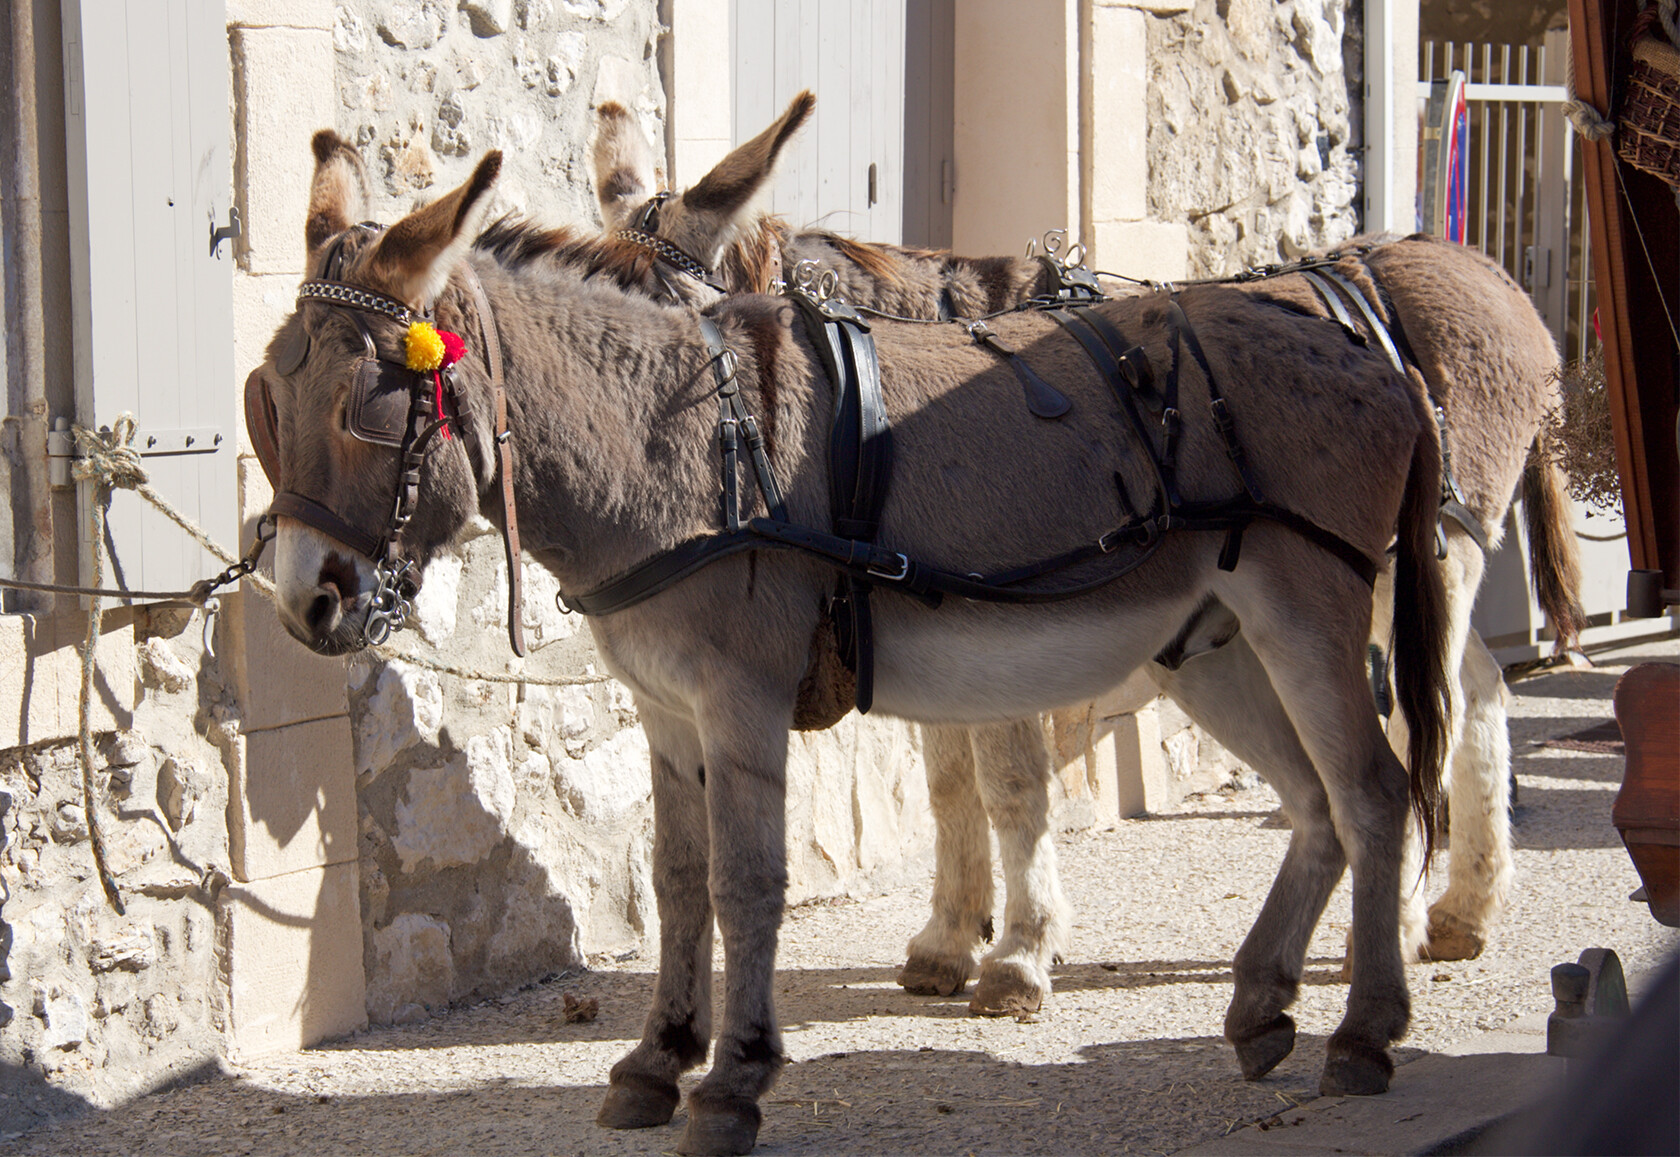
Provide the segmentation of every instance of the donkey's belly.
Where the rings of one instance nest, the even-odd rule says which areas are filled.
[[[876,633],[875,704],[880,712],[925,722],[977,723],[1012,719],[1098,697],[1159,652],[1198,605],[1199,591],[1141,601],[1121,598],[1116,590],[1056,604],[1011,607],[958,603],[932,611],[886,593],[873,598]]]

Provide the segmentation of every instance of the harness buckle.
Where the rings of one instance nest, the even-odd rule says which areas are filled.
[[[896,573],[883,568],[880,564],[873,561],[866,564],[866,572],[869,576],[890,582],[900,582],[907,578],[910,567],[910,562],[906,554],[899,552],[891,554],[891,558],[896,561]]]
[[[738,367],[738,360],[733,350],[725,346],[713,357],[714,371],[720,389],[734,380]]]

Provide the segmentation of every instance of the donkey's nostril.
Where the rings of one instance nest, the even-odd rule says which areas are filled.
[[[324,635],[336,627],[341,614],[340,599],[336,589],[330,587],[325,589],[311,601],[305,615],[306,622],[311,631],[317,635]]]

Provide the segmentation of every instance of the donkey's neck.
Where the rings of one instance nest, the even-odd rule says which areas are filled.
[[[473,261],[491,303],[503,353],[504,378],[514,462],[515,497],[524,548],[572,591],[587,590],[670,545],[716,530],[717,465],[714,445],[715,397],[695,313],[629,293],[601,278],[589,281],[538,263],[508,268],[477,254]],[[481,510],[493,522],[501,522],[500,479],[480,489]]]

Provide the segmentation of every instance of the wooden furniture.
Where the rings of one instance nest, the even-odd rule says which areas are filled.
[[[1581,140],[1605,364],[1630,556],[1630,612],[1641,615],[1661,615],[1665,604],[1680,598],[1680,458],[1677,454],[1676,329],[1672,318],[1680,313],[1680,235],[1674,190],[1657,178],[1619,160],[1615,135],[1599,141]],[[1646,0],[1568,0],[1577,97],[1614,120],[1625,102],[1637,16]]]
[[[1667,926],[1680,926],[1680,665],[1648,662],[1631,668],[1618,682],[1614,691],[1615,713],[1623,735],[1626,752],[1624,779],[1612,809],[1612,819],[1642,880],[1653,917]]]

